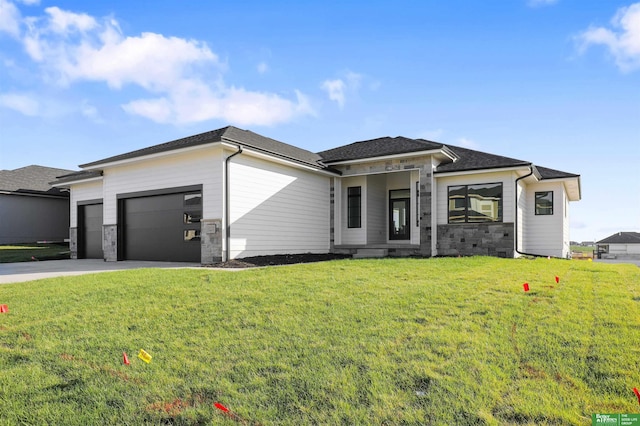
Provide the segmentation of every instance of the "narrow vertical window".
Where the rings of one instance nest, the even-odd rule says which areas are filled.
[[[347,192],[347,204],[348,228],[361,228],[361,186],[355,187],[348,187]]]
[[[553,191],[546,191],[542,192],[535,192],[535,215],[553,215]]]

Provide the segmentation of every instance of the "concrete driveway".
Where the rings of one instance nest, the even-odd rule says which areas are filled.
[[[163,268],[167,269],[182,268],[200,268],[200,264],[196,263],[159,262],[145,261],[130,261],[108,262],[97,259],[84,259],[80,260],[56,260],[36,262],[0,263],[0,284],[30,281],[39,279],[63,276],[79,275],[95,273],[144,268]]]

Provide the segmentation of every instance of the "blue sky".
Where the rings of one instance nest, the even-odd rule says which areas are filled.
[[[178,2],[0,0],[0,169],[13,169],[33,164],[72,169],[83,163],[232,124],[315,152],[357,141],[384,136],[419,137],[520,159],[582,176],[582,200],[571,204],[571,238],[578,241],[600,239],[618,231],[640,231],[640,2],[608,0],[364,1],[256,1]]]

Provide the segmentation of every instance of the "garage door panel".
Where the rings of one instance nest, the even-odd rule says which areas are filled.
[[[192,212],[197,216],[201,216],[200,205],[192,206],[185,203],[185,193],[179,193],[127,199],[124,201],[124,257],[129,260],[187,261],[200,262],[200,240],[185,241],[185,231],[200,232],[200,222],[184,224],[185,213]]]
[[[80,252],[80,258],[97,259],[103,259],[102,241],[103,213],[103,204],[78,205],[81,231]]]

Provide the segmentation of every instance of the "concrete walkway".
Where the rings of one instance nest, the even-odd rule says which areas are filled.
[[[95,273],[144,268],[163,268],[167,269],[184,268],[200,268],[200,264],[194,263],[161,262],[143,261],[130,261],[108,262],[97,259],[84,259],[80,260],[57,260],[34,262],[0,263],[0,284],[30,281],[39,279],[63,276],[79,275]]]

